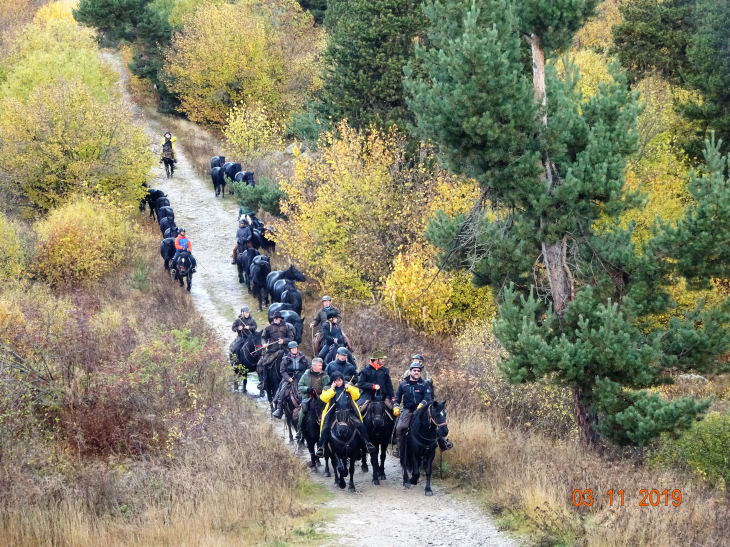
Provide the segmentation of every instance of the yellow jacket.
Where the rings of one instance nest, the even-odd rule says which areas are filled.
[[[324,410],[320,427],[320,433],[325,422],[325,418],[332,405],[330,403],[336,392],[334,386],[326,390],[320,395],[320,399],[327,404]],[[355,402],[360,396],[360,391],[357,387],[350,385],[346,385],[345,389],[351,398],[351,406],[356,410],[361,422],[363,419],[359,409],[359,408]]]
[[[175,136],[172,136],[171,139],[173,154],[173,159],[177,159],[177,155],[175,145],[175,143],[177,139]],[[164,145],[165,141],[164,136],[160,143],[161,146]],[[161,154],[161,160],[162,158],[162,152]]]

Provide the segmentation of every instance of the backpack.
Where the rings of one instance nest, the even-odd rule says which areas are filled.
[[[171,140],[166,140],[162,148],[162,157],[166,159],[170,159],[170,160],[174,159],[172,144]]]

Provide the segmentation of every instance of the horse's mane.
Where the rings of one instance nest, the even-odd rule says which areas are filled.
[[[428,425],[428,409],[430,405],[426,405],[420,409],[415,411],[411,422],[410,427],[415,430],[419,430],[424,424]]]

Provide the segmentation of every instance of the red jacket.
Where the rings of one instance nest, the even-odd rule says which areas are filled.
[[[186,250],[190,252],[192,251],[192,248],[190,240],[188,238],[181,235],[178,235],[175,241],[175,248],[181,251]]]

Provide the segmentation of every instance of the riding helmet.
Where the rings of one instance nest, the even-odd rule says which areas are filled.
[[[337,317],[337,312],[332,311],[328,311],[326,315],[328,320]]]
[[[280,311],[275,311],[277,312],[274,312],[272,319],[281,318],[283,318],[283,316]]]
[[[247,306],[243,306],[241,309],[241,313],[248,312],[250,312],[250,308]]]
[[[424,360],[423,356],[419,354],[416,354],[412,356],[412,358],[413,360],[424,361]]]
[[[337,379],[344,379],[344,377],[342,373],[338,371],[334,371],[330,376],[330,380],[333,384]]]
[[[178,233],[181,233],[186,231],[185,228],[178,227]]]
[[[420,371],[422,368],[421,362],[415,361],[413,362],[412,362],[409,368],[409,370],[411,370],[415,368],[418,368]]]
[[[338,347],[337,354],[340,355],[347,355],[348,351],[345,347],[340,347],[339,349]]]
[[[291,341],[290,343],[289,341],[288,348],[291,349],[296,348],[298,347],[298,343],[295,341]]]
[[[328,296],[326,295],[322,297],[322,302],[327,301],[331,301],[331,298]]]

